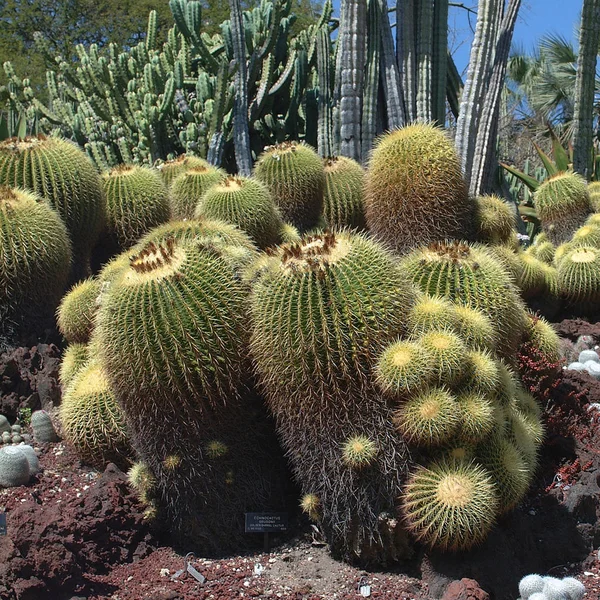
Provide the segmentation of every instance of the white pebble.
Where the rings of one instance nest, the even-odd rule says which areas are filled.
[[[593,361],[600,364],[600,358],[597,352],[593,350],[583,350],[579,355],[579,362],[584,363],[588,361]]]

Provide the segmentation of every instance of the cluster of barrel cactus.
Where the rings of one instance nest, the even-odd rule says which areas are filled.
[[[525,339],[550,357],[558,354],[558,339],[546,322],[528,314],[502,249],[515,250],[514,214],[499,198],[469,198],[450,142],[441,130],[420,122],[380,138],[367,170],[349,159],[321,158],[307,143],[287,142],[268,148],[257,162],[252,176],[230,176],[196,156],[165,162],[157,172],[148,167],[121,167],[97,178],[108,224],[103,240],[111,239],[119,252],[95,274],[77,282],[63,298],[57,312],[58,327],[68,342],[60,372],[64,395],[60,413],[61,433],[91,465],[138,460],[130,478],[152,517],[171,522],[180,539],[214,551],[243,544],[241,516],[246,511],[283,508],[285,478],[262,394],[302,494],[301,506],[320,527],[337,556],[370,564],[399,558],[408,552],[410,535],[439,549],[464,549],[484,539],[499,514],[514,507],[529,488],[543,434],[538,404],[517,382],[516,351]]]

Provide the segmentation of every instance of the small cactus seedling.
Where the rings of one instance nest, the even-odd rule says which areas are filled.
[[[377,383],[384,393],[393,398],[400,398],[415,390],[427,385],[434,379],[433,356],[417,343],[405,340],[401,340],[393,343],[384,350],[377,364],[376,373]]]
[[[413,396],[394,412],[394,422],[400,433],[412,444],[419,446],[440,446],[449,442],[459,429],[461,416],[461,411],[455,397],[447,390],[443,388],[431,388]]]
[[[365,435],[356,435],[351,437],[343,444],[342,451],[342,460],[350,467],[358,470],[366,467],[372,464],[377,455],[378,450],[375,442]]]
[[[305,494],[302,498],[300,504],[301,509],[305,512],[310,519],[315,522],[319,520],[321,515],[321,503],[317,495],[313,494]]]

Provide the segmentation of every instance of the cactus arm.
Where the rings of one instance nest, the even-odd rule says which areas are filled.
[[[367,160],[375,139],[377,128],[377,120],[379,77],[381,34],[379,0],[368,0],[367,14],[368,26],[366,68],[366,74],[364,86],[361,132],[361,159],[363,163]]]
[[[145,43],[148,50],[156,50],[157,18],[157,14],[156,10],[152,10],[149,14],[147,32]]]
[[[397,41],[396,45],[397,61],[401,69],[402,77],[402,88],[404,96],[404,103],[407,121],[411,122],[416,119],[417,114],[416,99],[417,92],[416,75],[415,30],[414,26],[416,13],[415,0],[397,0],[396,9],[396,29]]]
[[[367,20],[366,2],[362,0],[342,0],[342,18],[339,35],[340,53],[338,57],[340,61],[340,154],[359,161],[361,157],[360,143],[361,137],[361,124],[362,94],[364,75],[366,24]]]
[[[318,140],[317,145],[320,156],[325,157],[329,157],[334,155],[333,141],[333,119],[331,99],[331,42],[327,26],[326,25],[319,28],[317,32],[317,57],[319,86],[318,109]]]
[[[491,64],[496,37],[498,10],[503,4],[504,0],[480,0],[475,34],[471,49],[468,73],[466,82],[461,99],[461,103],[457,125],[455,145],[464,171],[469,174],[472,165],[474,149],[481,111],[481,99],[483,98]]]
[[[382,32],[381,45],[381,63],[383,87],[387,117],[387,124],[388,128],[393,129],[398,128],[404,125],[406,120],[403,95],[400,75],[394,49],[393,37],[389,21],[387,0],[379,0],[379,6]]]
[[[433,37],[432,60],[432,119],[443,127],[445,123],[446,111],[446,97],[448,62],[447,58],[448,50],[448,0],[435,0],[433,11]]]
[[[597,53],[600,41],[600,0],[583,0],[580,33],[580,47],[577,64],[575,91],[573,146],[573,169],[587,179],[591,179],[592,173],[592,145],[593,131],[592,127]]]
[[[416,68],[417,72],[416,81],[417,85],[416,96],[416,117],[420,120],[430,121],[432,117],[432,76],[433,28],[433,0],[421,0],[418,2],[417,17],[416,53],[417,61]]]
[[[479,125],[477,129],[476,144],[472,169],[469,174],[470,193],[475,196],[490,192],[492,176],[496,169],[497,163],[495,155],[501,94],[504,88],[505,75],[514,28],[521,0],[509,0],[506,12],[503,17],[495,52],[494,64],[485,95]]]
[[[234,130],[234,146],[237,165],[239,173],[244,176],[250,176],[252,167],[252,158],[250,148],[250,142],[248,116],[248,88],[246,58],[242,10],[240,0],[229,0],[231,15],[231,24],[234,47],[234,58],[237,64],[237,69],[235,77],[236,85],[233,126]]]

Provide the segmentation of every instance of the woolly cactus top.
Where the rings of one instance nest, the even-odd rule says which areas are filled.
[[[325,232],[321,234],[304,237],[301,242],[289,244],[284,247],[281,256],[281,262],[283,267],[287,272],[294,273],[301,271],[305,272],[326,270],[327,267],[340,261],[350,252],[351,245],[347,238],[330,232]]]

